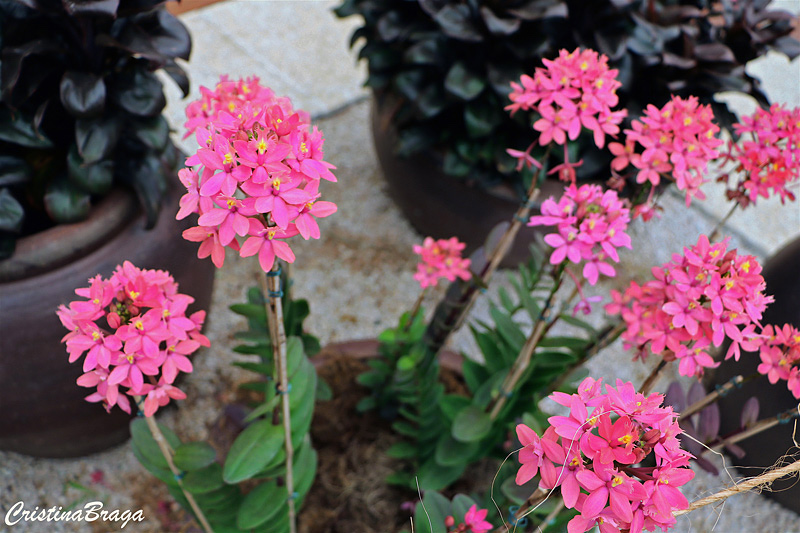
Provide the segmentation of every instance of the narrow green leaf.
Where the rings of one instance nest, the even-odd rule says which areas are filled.
[[[188,471],[200,470],[214,463],[216,456],[216,452],[207,442],[190,442],[181,445],[175,449],[175,454],[173,458],[176,466],[181,470]]]
[[[474,405],[469,405],[463,409],[457,414],[452,427],[452,436],[458,441],[465,443],[478,441],[488,434],[492,426],[492,422],[488,414],[482,409]]]
[[[250,425],[237,437],[230,449],[223,468],[223,478],[227,483],[232,484],[248,479],[254,474],[260,470],[277,454],[283,443],[283,432],[281,427],[273,425],[270,420],[261,420]]]

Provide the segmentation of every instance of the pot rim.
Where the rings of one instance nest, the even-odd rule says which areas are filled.
[[[140,209],[132,192],[116,187],[91,210],[88,218],[80,222],[68,224],[61,224],[18,240],[14,253],[10,258],[0,261],[0,283],[16,281],[47,273],[88,254],[100,247],[138,215]]]

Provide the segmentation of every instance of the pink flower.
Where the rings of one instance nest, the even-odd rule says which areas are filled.
[[[622,247],[631,248],[631,238],[625,233],[630,217],[629,210],[613,190],[604,191],[597,185],[583,185],[579,187],[572,184],[565,187],[564,193],[557,203],[553,198],[544,201],[541,207],[541,214],[530,218],[527,226],[546,225],[556,225],[558,232],[549,234],[544,237],[545,243],[554,248],[550,258],[550,263],[556,265],[563,263],[567,259],[576,265],[584,261],[583,275],[590,285],[596,284],[600,274],[614,276],[617,272],[607,261],[619,262],[618,248]]]
[[[727,337],[732,342],[726,358],[737,357],[741,348],[756,349],[760,344],[756,327],[763,311],[772,298],[764,295],[765,282],[760,274],[761,268],[753,256],[738,256],[735,250],[727,251],[727,241],[711,244],[706,236],[700,236],[696,245],[684,249],[683,255],[674,255],[672,261],[653,269],[654,279],[642,285],[632,283],[623,295],[612,290],[612,297],[615,301],[606,308],[609,313],[620,314],[628,327],[622,336],[628,348],[635,348],[638,354],[646,355],[652,353],[661,355],[667,360],[679,359],[679,372],[684,375],[701,375],[704,369],[717,366],[706,350],[711,345],[719,347]]]
[[[291,225],[286,231],[276,226],[266,228],[255,219],[251,219],[251,226],[249,232],[250,237],[242,245],[240,253],[242,257],[257,255],[261,268],[266,272],[271,270],[276,257],[280,258],[290,263],[294,262],[295,256],[288,244],[283,240],[298,234],[297,228]]]
[[[743,118],[741,123],[733,125],[742,138],[737,142],[729,140],[727,153],[723,158],[734,165],[732,169],[718,179],[730,184],[731,173],[740,177],[727,192],[728,199],[737,201],[743,208],[755,203],[758,198],[768,198],[777,194],[783,204],[786,200],[795,201],[795,195],[788,187],[800,178],[800,108],[786,109],[783,105],[773,104],[769,110],[758,108],[754,114]]]
[[[84,373],[76,382],[80,386],[97,389],[85,399],[91,402],[102,402],[108,411],[116,405],[130,414],[130,402],[127,397],[149,394],[156,383],[160,383],[147,408],[147,417],[151,415],[159,405],[166,405],[170,398],[178,399],[186,396],[169,388],[179,371],[191,372],[193,367],[188,357],[202,345],[208,346],[208,339],[199,332],[206,314],[201,310],[186,318],[186,308],[194,299],[178,292],[178,286],[168,272],[153,270],[142,270],[126,262],[117,268],[108,280],[97,276],[91,280],[91,287],[77,289],[76,294],[85,298],[60,307],[57,312],[62,322],[70,331],[62,341],[66,343],[70,362],[76,362],[85,352]]]
[[[553,142],[563,146],[568,140],[576,140],[583,128],[592,131],[595,143],[600,149],[604,146],[606,134],[614,135],[619,132],[619,125],[627,114],[626,110],[610,111],[618,102],[616,91],[622,84],[614,78],[619,71],[607,68],[608,58],[592,50],[575,49],[572,53],[562,49],[555,60],[543,60],[544,67],[536,69],[533,76],[523,75],[518,83],[511,82],[512,91],[509,97],[513,103],[505,108],[513,113],[520,109],[537,111],[540,118],[533,123],[533,128],[541,133],[538,143],[543,146]],[[525,152],[509,151],[511,155],[519,159],[519,168],[524,164],[540,166],[529,155],[530,147]]]
[[[299,234],[305,239],[320,238],[320,231],[316,219],[332,215],[336,210],[335,203],[319,201],[319,180],[337,181],[331,170],[336,167],[324,160],[322,132],[311,126],[308,113],[293,110],[289,98],[279,98],[268,88],[261,86],[257,77],[234,81],[222,76],[215,89],[201,88],[201,99],[187,106],[187,129],[194,134],[200,148],[185,162],[191,167],[180,171],[179,176],[186,189],[177,218],[183,218],[192,213],[199,213],[198,226],[185,231],[184,239],[200,243],[198,258],[210,257],[218,268],[224,264],[225,248],[231,248],[246,256],[259,254],[259,265],[273,264],[275,257],[295,259],[289,246],[281,241],[266,244],[273,226],[282,230],[280,240]]]
[[[486,533],[492,530],[493,526],[485,520],[488,513],[487,509],[478,510],[476,505],[472,505],[465,514],[464,523],[466,527],[465,532],[470,531],[474,533]]]
[[[652,105],[646,107],[643,118],[632,120],[631,129],[625,130],[625,144],[613,143],[609,148],[616,157],[611,164],[616,172],[633,165],[637,173],[636,182],[641,183],[649,182],[653,185],[646,204],[652,204],[653,192],[663,176],[675,181],[678,189],[686,192],[686,202],[688,206],[693,197],[704,199],[700,186],[704,183],[703,176],[710,161],[719,156],[717,149],[723,142],[715,136],[720,129],[713,121],[714,117],[709,105],[700,105],[696,97],[682,98],[674,95],[671,100],[660,109]]]
[[[414,279],[418,281],[423,289],[429,286],[435,286],[440,279],[444,278],[452,282],[457,278],[467,281],[473,276],[469,268],[471,263],[470,259],[462,259],[461,254],[466,245],[455,238],[434,240],[430,237],[426,237],[422,245],[414,245],[413,252],[421,256],[421,261],[418,265]]]

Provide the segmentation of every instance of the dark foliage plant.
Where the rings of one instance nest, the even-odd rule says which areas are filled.
[[[403,157],[427,151],[440,158],[445,173],[487,186],[504,182],[520,189],[524,186],[511,158],[505,154],[506,148],[525,149],[535,138],[529,123],[534,117],[519,113],[513,118],[503,109],[508,103],[509,83],[540,66],[542,58],[554,58],[560,49],[592,48],[608,56],[612,67],[619,69],[620,107],[628,108],[630,116],[635,118],[646,104],[664,105],[673,93],[682,96],[695,95],[704,103],[712,104],[719,123],[730,127],[733,116],[724,103],[714,102],[713,95],[723,90],[750,94],[762,105],[769,103],[757,80],[744,71],[746,63],[774,49],[792,58],[800,54],[800,43],[791,37],[792,17],[789,13],[768,8],[769,0],[344,0],[335,11],[341,17],[360,15],[365,23],[353,33],[351,45],[361,42],[359,57],[368,60],[369,74],[366,85],[372,88],[398,130],[397,153]],[[578,139],[575,156],[585,160],[578,176],[608,178],[608,157],[590,148],[592,139]]]
[[[0,70],[0,259],[12,255],[16,239],[58,224],[78,221],[87,218],[92,204],[118,184],[124,184],[135,191],[152,226],[167,184],[167,175],[172,172],[179,153],[169,139],[169,126],[161,114],[166,103],[161,82],[155,72],[163,69],[187,95],[189,87],[188,77],[175,60],[189,58],[192,40],[182,23],[166,11],[163,0],[0,0],[0,44],[2,51]]]

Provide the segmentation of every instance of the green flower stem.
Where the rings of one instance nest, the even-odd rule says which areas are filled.
[[[213,530],[207,520],[191,493],[187,492],[184,488],[180,470],[176,466],[173,461],[174,451],[166,440],[153,416],[148,417],[144,417],[148,427],[154,439],[158,445],[164,457],[180,488],[193,511],[200,525],[206,533],[213,533]],[[143,399],[139,396],[134,396],[135,402],[139,405]]]
[[[755,424],[751,427],[742,431],[739,431],[717,442],[713,442],[707,445],[709,449],[717,451],[727,446],[739,442],[775,426],[792,418],[800,418],[800,403],[798,405],[774,416],[769,418],[763,419]],[[704,448],[704,452],[709,450]]]
[[[287,370],[287,352],[286,345],[287,341],[285,333],[281,298],[281,289],[280,266],[277,261],[270,273],[265,276],[267,292],[266,306],[268,327],[270,332],[278,388],[281,398],[284,433],[284,442],[286,457],[286,475],[285,482],[287,490],[290,532],[297,533],[296,514],[294,497],[293,450],[291,435],[291,426],[289,388],[289,382]]]
[[[562,284],[565,268],[563,263],[557,271],[555,283],[550,292],[544,308],[530,335],[499,389],[493,396],[493,403],[490,413],[491,421],[496,419],[516,386],[529,366],[534,352],[540,341],[557,320],[558,314],[552,321],[550,318],[554,305],[555,296]]]

